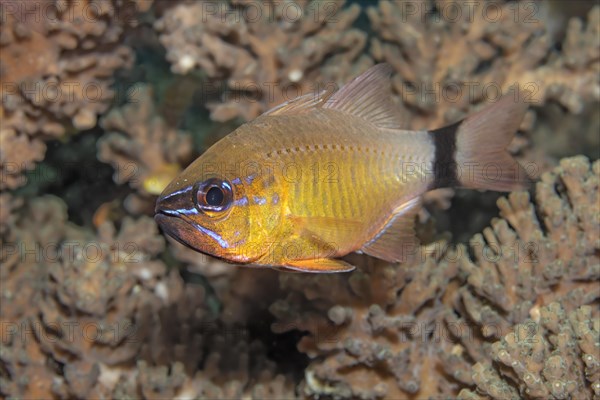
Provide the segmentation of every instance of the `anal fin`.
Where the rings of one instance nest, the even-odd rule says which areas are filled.
[[[287,270],[303,272],[318,273],[329,273],[348,272],[354,270],[355,267],[341,260],[324,258],[297,260],[286,261],[286,264],[282,268]]]
[[[420,209],[421,202],[421,198],[415,198],[397,207],[381,230],[372,238],[362,246],[361,251],[366,254],[391,262],[407,261],[411,255],[415,254],[419,243],[414,228],[416,215]]]

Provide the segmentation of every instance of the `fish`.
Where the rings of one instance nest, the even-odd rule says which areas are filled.
[[[419,244],[415,234],[415,217],[422,205],[422,196],[431,189],[459,187],[484,190],[509,191],[526,188],[531,180],[525,170],[506,150],[528,107],[524,95],[515,96],[508,94],[461,120],[439,129],[415,131],[403,129],[404,123],[393,100],[390,87],[391,65],[378,63],[336,91],[330,87],[315,94],[306,94],[275,107],[230,133],[207,150],[166,187],[156,201],[155,219],[162,231],[192,249],[224,260],[230,263],[289,271],[332,273],[351,271],[356,267],[341,258],[351,252],[362,253],[394,263],[408,260]]]

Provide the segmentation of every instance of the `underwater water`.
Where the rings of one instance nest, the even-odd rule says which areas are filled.
[[[0,13],[0,397],[30,399],[131,398],[142,399],[441,399],[526,398],[587,399],[600,398],[600,196],[600,5],[590,1],[268,0],[1,0]],[[533,183],[507,192],[485,191],[457,175],[454,184],[436,188],[434,160],[458,161],[468,141],[458,128],[455,141],[431,142],[428,132],[461,121],[481,121],[491,135],[513,125],[506,151],[522,166]],[[420,199],[392,233],[419,240],[401,262],[387,258],[408,241],[393,241],[376,250],[366,245],[379,238],[396,207],[381,201],[395,181],[408,182],[418,176],[424,185],[403,186],[402,201]],[[269,266],[248,255],[299,239],[355,269],[336,273],[291,272],[280,267],[320,270],[330,258],[306,255],[311,246],[290,247]],[[179,210],[203,217],[191,233],[154,220],[157,198],[184,191]],[[351,93],[342,118],[328,120],[322,108],[335,108],[336,91],[381,62],[389,64],[389,77]],[[310,163],[291,157],[270,181],[247,165],[262,151],[277,154],[281,147],[314,151]],[[471,117],[504,96],[524,99],[523,113],[506,112],[507,119]],[[323,100],[271,112],[269,119],[284,116],[280,135],[264,141],[274,128],[257,117],[304,94],[309,101],[324,89]],[[180,175],[197,159],[208,155],[216,157],[209,170]],[[491,136],[468,156],[486,160],[498,139]],[[406,158],[406,170],[390,172],[387,150]],[[394,131],[419,139],[381,143],[376,135]],[[244,141],[212,147],[238,128],[249,133]],[[212,186],[204,184],[224,170],[236,176]],[[341,250],[327,246],[341,238],[359,245]],[[204,245],[211,241],[229,246],[220,253]],[[175,184],[187,178],[190,194]],[[242,198],[238,187],[251,188]],[[366,171],[354,178],[354,167]],[[284,229],[277,216],[288,218]]]

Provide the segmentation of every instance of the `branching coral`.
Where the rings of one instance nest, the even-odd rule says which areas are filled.
[[[168,127],[162,117],[157,114],[154,103],[152,90],[148,85],[139,84],[132,89],[133,96],[128,104],[110,111],[101,121],[101,125],[107,132],[100,140],[98,144],[98,158],[102,161],[109,163],[114,167],[115,171],[113,178],[115,182],[121,184],[127,182],[134,188],[146,194],[159,194],[162,190],[181,170],[181,165],[188,163],[192,152],[192,137],[185,132]]]
[[[22,200],[11,198],[6,192],[2,197],[2,206],[14,206],[25,214],[12,209],[3,223],[0,260],[0,318],[2,330],[0,337],[0,394],[37,398],[47,397],[57,376],[56,370],[47,366],[46,359],[34,337],[35,320],[38,310],[35,306],[39,301],[43,289],[48,280],[45,266],[40,263],[43,256],[56,257],[56,245],[55,238],[64,236],[66,216],[66,210],[62,202],[50,196],[32,201],[28,206],[21,209]],[[28,228],[30,224],[38,228],[34,230]]]
[[[350,27],[361,11],[357,4],[342,10],[343,1],[325,3],[318,1],[281,2],[237,0],[229,4],[222,2],[192,2],[179,5],[167,11],[162,19],[156,22],[156,29],[161,32],[161,41],[167,50],[167,56],[175,73],[185,73],[194,68],[201,68],[213,81],[208,83],[204,94],[207,98],[218,93],[217,83],[220,79],[225,81],[226,91],[222,102],[209,104],[212,118],[221,122],[238,116],[251,120],[273,106],[296,97],[300,93],[309,93],[332,83],[341,84],[369,67],[372,63],[369,57],[362,54],[366,41],[366,33]]]
[[[66,1],[44,0],[35,2],[1,2],[0,7],[0,52],[0,84],[2,91],[0,114],[2,121],[0,132],[6,131],[15,133],[0,133],[4,136],[15,136],[21,139],[3,144],[3,151],[0,158],[4,174],[5,164],[15,162],[19,165],[24,164],[18,171],[34,168],[29,163],[43,158],[44,146],[38,141],[62,136],[71,126],[79,130],[95,127],[98,115],[107,109],[114,95],[111,87],[115,70],[132,65],[133,51],[120,43],[123,32],[126,27],[136,23],[136,11],[148,8],[152,1],[140,0],[102,0]],[[30,148],[25,152],[34,155],[17,160],[13,153],[24,148],[27,143]],[[13,181],[5,186],[11,188],[16,185]],[[31,136],[28,141],[23,135]]]
[[[248,343],[243,331],[233,329],[228,333],[216,337],[210,345],[211,351],[206,360],[203,371],[198,374],[191,385],[195,390],[195,396],[209,398],[234,398],[265,399],[293,399],[297,397],[295,393],[295,382],[289,377],[277,370],[277,366],[265,356],[265,347],[257,341]]]
[[[600,362],[598,349],[600,345],[600,316],[596,307],[583,306],[567,313],[561,303],[552,303],[535,311],[534,319],[528,319],[513,327],[511,332],[492,345],[492,355],[497,367],[493,370],[489,364],[476,364],[473,368],[473,377],[479,393],[494,399],[521,398],[545,398],[562,399],[573,398],[580,399],[591,398],[600,394]],[[458,398],[468,399],[478,395],[473,392],[463,389]]]
[[[527,193],[514,193],[498,202],[503,219],[494,221],[491,228],[486,229],[482,235],[476,235],[470,243],[475,259],[461,257],[460,270],[467,278],[467,285],[460,288],[453,297],[452,304],[461,317],[450,315],[446,320],[448,324],[470,324],[474,326],[473,335],[457,337],[456,353],[448,353],[444,366],[451,376],[468,384],[474,384],[469,365],[471,359],[490,370],[489,357],[492,342],[507,334],[514,325],[521,323],[540,307],[560,299],[568,313],[579,306],[596,302],[600,296],[597,285],[600,275],[599,251],[600,247],[598,196],[600,173],[600,162],[596,161],[592,166],[585,157],[563,159],[555,170],[545,174],[537,185],[537,207],[530,203]]]
[[[272,327],[277,332],[296,330],[309,332],[298,344],[299,349],[313,359],[305,373],[304,393],[316,397],[323,395],[346,398],[427,398],[431,396],[450,396],[455,390],[454,384],[443,379],[437,369],[439,341],[444,339],[440,330],[446,310],[441,305],[445,290],[458,269],[453,251],[445,252],[444,243],[435,243],[423,249],[416,261],[409,265],[398,266],[368,263],[349,276],[342,275],[314,276],[283,274],[280,279],[282,288],[291,293],[270,308],[279,320]]]
[[[19,134],[14,130],[0,128],[0,189],[14,189],[26,183],[23,173],[34,168],[35,164],[43,159],[46,149],[45,144],[40,140],[30,137],[25,134]]]
[[[78,129],[90,128],[96,124],[96,115],[106,110],[114,92],[109,89],[114,71],[131,63],[132,57],[130,50],[119,43],[125,26],[135,23],[136,2],[130,1],[91,0],[58,2],[51,0],[45,0],[28,7],[24,4],[6,2],[2,3],[4,15],[2,29],[2,83],[15,90],[8,91],[3,99],[3,107],[6,126],[31,135],[44,134],[54,136],[64,131],[63,123],[68,120]]]
[[[22,207],[22,199],[17,197],[13,197],[10,193],[0,193],[0,239],[6,240],[6,238],[11,236],[11,230],[13,229],[17,219],[16,212],[21,205]]]
[[[58,250],[58,241],[65,236],[66,229],[71,231],[73,238],[79,234],[66,223],[67,217],[66,208],[63,202],[51,196],[44,197],[32,200],[27,206],[23,208],[23,199],[15,197],[7,193],[3,193],[0,197],[3,217],[0,236],[0,266],[0,300],[5,307],[0,307],[0,316],[3,320],[11,322],[31,317],[35,310],[30,304],[40,297],[40,290],[47,282],[47,274],[46,267],[42,262],[45,258],[56,259]]]
[[[529,101],[538,106],[549,100],[556,100],[573,112],[581,112],[583,102],[600,100],[600,45],[598,31],[600,15],[600,8],[596,7],[591,10],[586,25],[578,19],[571,19],[565,38],[562,42],[562,53],[556,51],[546,24],[550,24],[541,9],[544,5],[521,3],[427,1],[418,3],[383,1],[367,10],[372,25],[378,34],[371,46],[375,60],[390,62],[396,70],[392,85],[405,103],[419,111],[412,119],[410,126],[414,128],[435,127],[454,121],[464,114],[472,105],[519,87],[532,92]]]
[[[17,241],[12,244],[20,255],[17,263],[2,267],[2,320],[10,330],[3,333],[2,370],[3,383],[1,390],[6,395],[31,397],[44,387],[46,398],[51,392],[60,397],[97,397],[111,393],[120,375],[130,373],[136,359],[143,359],[152,365],[167,365],[176,361],[193,371],[202,358],[200,325],[203,320],[203,287],[185,285],[176,270],[169,271],[163,263],[154,257],[164,249],[164,239],[158,236],[157,227],[151,219],[144,217],[136,221],[126,218],[118,232],[108,222],[101,226],[97,241],[83,229],[66,223],[66,211],[63,203],[56,198],[46,197],[34,201],[15,225]],[[65,370],[46,368],[46,380],[34,380],[36,370],[47,363],[67,365]],[[33,379],[18,379],[19,375]]]
[[[264,362],[264,348],[256,343],[249,345],[239,338],[232,337],[222,343],[212,343],[217,346],[209,355],[203,369],[191,377],[187,375],[181,363],[177,362],[169,366],[150,366],[146,361],[140,361],[128,380],[122,379],[117,383],[114,393],[117,398],[128,397],[134,397],[152,400],[156,400],[168,398],[249,399],[255,400],[266,399],[278,400],[283,399],[296,399],[295,384],[290,378],[276,372],[274,365]],[[226,363],[221,360],[221,355],[232,355]]]

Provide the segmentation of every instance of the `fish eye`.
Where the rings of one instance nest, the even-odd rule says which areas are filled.
[[[195,197],[197,207],[202,211],[207,211],[218,212],[225,211],[231,204],[233,196],[231,185],[227,181],[215,178],[211,178],[197,186]]]
[[[214,186],[207,191],[206,196],[206,203],[211,206],[216,207],[217,207],[221,206],[224,200],[225,196],[223,191],[220,187]]]

